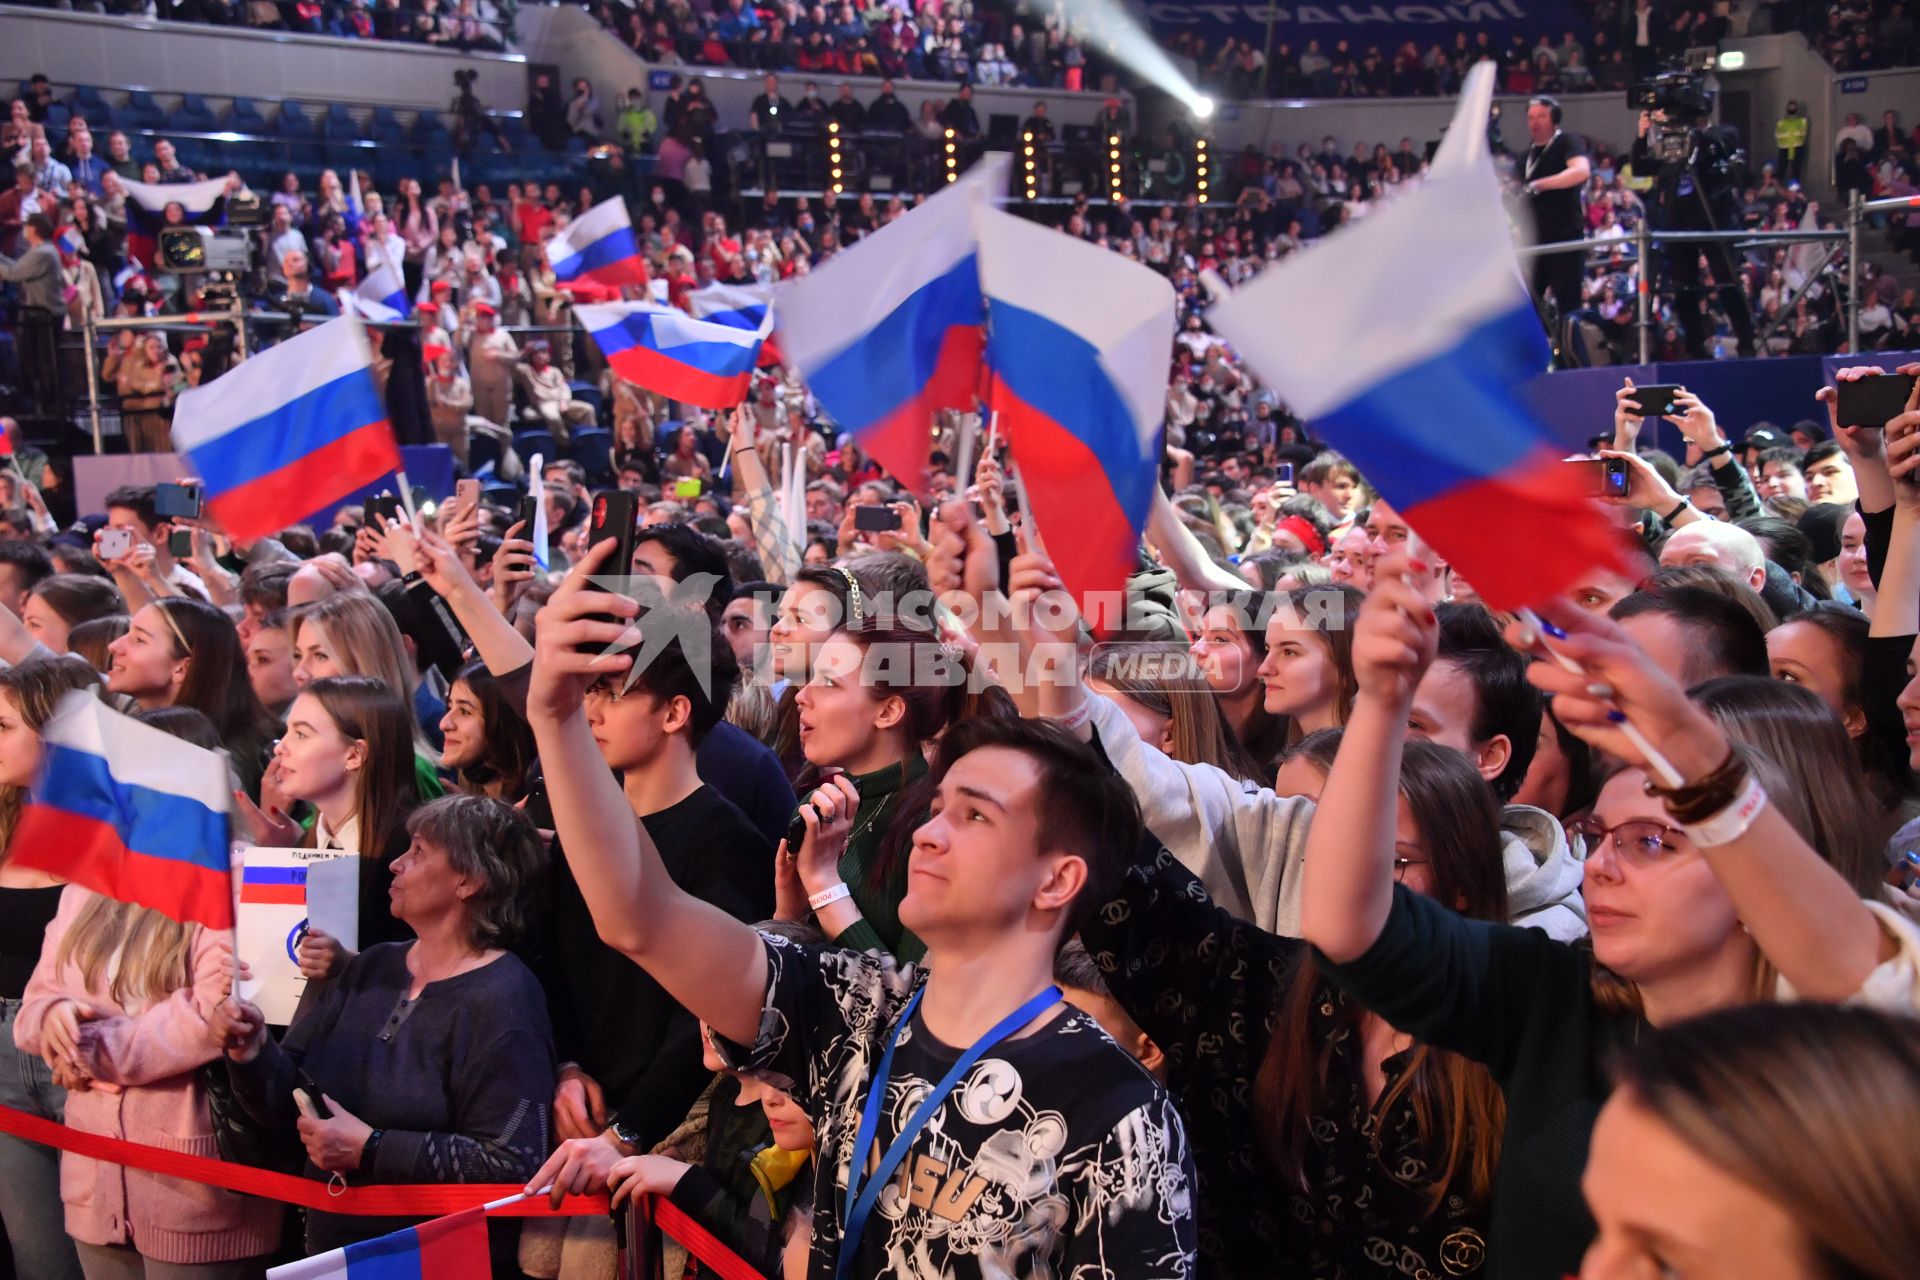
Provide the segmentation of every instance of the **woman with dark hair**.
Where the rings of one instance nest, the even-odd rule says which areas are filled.
[[[1850,742],[1853,755],[1871,785],[1882,809],[1900,816],[1895,826],[1911,818],[1912,778],[1907,762],[1905,730],[1897,708],[1885,703],[1873,704],[1862,686],[1869,648],[1870,620],[1858,610],[1832,602],[1822,602],[1810,610],[1794,616],[1767,633],[1766,641],[1773,678],[1810,689],[1836,716]]]
[[[1363,597],[1350,587],[1327,586],[1298,588],[1274,599],[1273,617],[1264,634],[1266,653],[1258,668],[1264,710],[1269,714],[1288,718],[1287,739],[1345,724],[1355,695],[1351,655],[1351,625]]]
[[[151,602],[132,616],[127,634],[109,645],[108,690],[129,696],[144,709],[178,705],[201,711],[212,722],[248,797],[258,797],[275,725],[253,692],[237,630],[223,610],[201,601],[171,595]]]
[[[924,820],[931,797],[923,783],[929,772],[925,751],[956,715],[968,681],[965,664],[930,632],[885,618],[839,628],[813,654],[812,674],[796,696],[801,748],[814,769],[840,771],[802,802],[795,825],[806,835],[796,843],[791,833],[776,855],[777,880],[787,891],[775,915],[798,919],[809,906],[834,944],[859,950],[884,949],[907,961],[924,955],[924,944],[900,924],[897,911],[906,889],[907,858],[912,832]],[[842,851],[827,850],[816,837],[823,813],[829,818],[853,805],[853,826]]]
[[[87,662],[102,678],[108,674],[112,664],[111,645],[129,632],[131,622],[125,614],[114,614],[75,625],[68,633],[69,653]]]
[[[810,767],[799,741],[799,720],[795,700],[799,689],[811,678],[814,653],[840,626],[860,623],[866,619],[869,598],[851,569],[810,567],[799,570],[780,598],[768,636],[769,650],[779,707],[773,747],[792,784]]]
[[[55,654],[69,653],[68,637],[73,627],[87,621],[126,613],[125,603],[110,579],[70,573],[56,573],[42,580],[32,588],[21,612],[21,620],[30,634]]]
[[[294,699],[273,757],[274,782],[281,797],[310,803],[316,813],[311,828],[304,831],[277,807],[268,814],[249,802],[241,806],[257,844],[352,851],[361,857],[359,925],[361,948],[405,937],[404,926],[386,910],[392,863],[406,847],[405,819],[418,802],[412,756],[412,715],[398,694],[384,683],[366,676],[337,676],[314,680]],[[320,930],[310,929],[298,948],[302,970],[311,979],[331,976],[351,957],[336,939]]]
[[[475,661],[461,670],[450,688],[446,712],[439,725],[445,741],[441,764],[456,771],[455,787],[464,793],[483,795],[513,803],[524,797],[536,762],[531,732],[523,714],[514,706],[484,661]]]
[[[12,1031],[27,983],[38,961],[46,931],[58,912],[64,884],[42,871],[11,866],[6,855],[29,787],[36,781],[42,761],[41,730],[64,694],[75,691],[99,692],[99,675],[78,658],[34,660],[0,670],[0,1104],[60,1124],[66,1096],[44,1059],[17,1049]],[[58,1151],[9,1135],[0,1135],[0,1220],[21,1274],[53,1280],[78,1280],[80,1272],[73,1245],[62,1229]]]
[[[1223,1274],[1251,1274],[1252,1259],[1268,1259],[1266,1274],[1369,1276],[1477,1275],[1486,1256],[1485,1231],[1505,1112],[1499,1090],[1484,1067],[1417,1043],[1337,992],[1302,941],[1269,934],[1213,905],[1196,878],[1163,849],[1132,866],[1117,897],[1091,913],[1079,934],[1116,999],[1166,1056],[1168,1089],[1180,1100],[1194,1150],[1201,1255]],[[1480,919],[1504,922],[1508,914],[1497,805],[1487,784],[1458,751],[1412,741],[1400,770],[1394,875],[1399,883]],[[1340,736],[1332,731],[1310,739],[1324,749]]]
[[[307,1154],[305,1175],[320,1182],[342,1177],[349,1185],[522,1182],[539,1168],[551,1145],[548,1118],[555,1080],[554,1050],[542,992],[536,976],[510,951],[529,923],[527,903],[547,858],[532,822],[505,802],[460,794],[423,805],[407,819],[405,852],[393,862],[389,909],[409,939],[372,946],[347,962],[276,1043],[259,1009],[238,997],[220,1003],[207,1030],[227,1060],[227,1074],[243,1107],[258,1123],[298,1132]],[[316,1254],[394,1231],[418,1220],[309,1212],[304,1248]],[[492,1222],[493,1275],[516,1275],[517,1223]],[[303,1072],[320,1090],[307,1107],[296,1092]],[[314,1114],[323,1101],[330,1117]]]

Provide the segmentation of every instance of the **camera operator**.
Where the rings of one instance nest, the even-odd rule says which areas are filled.
[[[1658,230],[1691,231],[1731,228],[1739,224],[1738,196],[1743,158],[1734,130],[1704,127],[1713,107],[1710,94],[1695,81],[1664,78],[1634,92],[1644,96],[1630,162],[1635,173],[1656,175],[1646,202],[1651,225]],[[1707,358],[1708,316],[1701,304],[1706,296],[1699,263],[1703,254],[1737,338],[1741,357],[1754,355],[1753,317],[1725,242],[1683,242],[1661,251],[1666,279],[1674,288],[1676,311],[1690,359]]]
[[[1530,99],[1527,110],[1527,125],[1531,144],[1523,161],[1523,174],[1539,244],[1583,240],[1586,232],[1581,193],[1592,171],[1575,138],[1561,130],[1562,109],[1555,99],[1543,96]],[[1534,257],[1532,272],[1532,291],[1543,302],[1550,293],[1555,305],[1555,329],[1581,307],[1585,248]]]
[[[478,73],[471,69],[461,69],[452,73],[458,89],[450,109],[454,119],[452,132],[455,149],[462,152],[468,151],[483,131],[491,133],[503,153],[510,153],[512,149],[499,124],[486,110],[473,91],[473,85]]]

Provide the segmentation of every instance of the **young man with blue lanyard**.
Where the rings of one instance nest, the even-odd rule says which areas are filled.
[[[582,693],[595,678],[627,671],[632,655],[608,656],[639,607],[588,584],[614,543],[590,551],[540,613],[528,712],[546,771],[559,839],[602,939],[639,964],[707,1025],[734,1066],[776,1077],[816,1122],[817,1152],[810,1280],[862,1277],[1056,1275],[1088,1280],[1189,1276],[1194,1268],[1193,1175],[1182,1121],[1163,1089],[1087,1017],[1064,1004],[1052,976],[1055,955],[1081,912],[1106,899],[1142,832],[1131,792],[1080,742],[1044,721],[967,719],[949,728],[934,770],[933,816],[915,832],[902,919],[928,946],[924,963],[906,966],[883,954],[805,947],[761,934],[674,887],[605,767],[582,712]],[[852,804],[802,811],[816,838],[845,839]]]

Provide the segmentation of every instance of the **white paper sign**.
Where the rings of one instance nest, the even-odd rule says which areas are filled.
[[[240,957],[251,967],[252,977],[241,984],[240,995],[259,1007],[270,1025],[288,1025],[307,983],[298,968],[297,947],[310,926],[337,938],[346,949],[358,950],[359,855],[335,849],[269,848],[249,846],[243,850],[242,880],[237,913],[237,939]]]

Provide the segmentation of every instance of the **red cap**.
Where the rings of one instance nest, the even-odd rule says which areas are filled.
[[[209,344],[208,338],[203,335],[188,339],[183,346],[183,351],[205,350]]]
[[[435,362],[441,357],[449,353],[449,348],[436,344],[426,344],[423,348],[423,358],[429,362]]]
[[[451,293],[453,288],[452,282],[443,280],[433,282],[431,286],[431,293],[436,294]]]
[[[498,315],[498,310],[491,304],[481,300],[474,305],[474,310],[476,314],[487,315]]]
[[[419,312],[430,312],[437,315],[441,309],[438,303],[431,301],[427,301],[417,304],[415,310]]]

